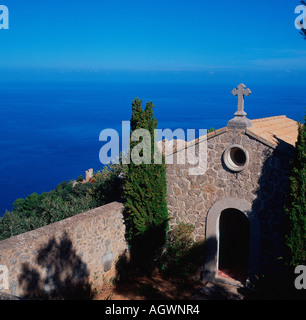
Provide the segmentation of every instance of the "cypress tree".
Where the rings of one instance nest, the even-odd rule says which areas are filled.
[[[298,135],[295,151],[295,155],[292,160],[290,177],[289,190],[286,207],[285,208],[288,224],[288,229],[286,237],[286,245],[288,250],[287,261],[287,265],[294,267],[302,264],[306,264],[306,258],[305,245],[306,241],[305,237],[306,223],[306,216],[305,212],[306,204],[306,197],[305,193],[306,189],[306,131],[305,129],[306,115],[304,125],[299,124]]]
[[[132,102],[131,133],[130,138],[136,129],[145,129],[149,131],[151,141],[144,141],[146,145],[151,145],[150,151],[145,157],[151,157],[151,164],[142,163],[136,164],[131,161],[127,169],[125,184],[125,209],[126,237],[130,245],[131,259],[140,269],[144,269],[151,275],[154,270],[154,258],[160,248],[164,245],[168,228],[168,213],[166,199],[166,169],[163,156],[162,164],[154,164],[154,149],[155,143],[154,130],[157,126],[157,121],[153,115],[153,105],[151,101],[147,103],[144,110],[141,108],[142,101],[137,98]],[[139,142],[134,141],[130,141],[130,154],[135,146],[145,139],[141,137]],[[139,151],[139,156],[144,156],[144,151],[143,149]]]

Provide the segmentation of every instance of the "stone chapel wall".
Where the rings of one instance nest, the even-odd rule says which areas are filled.
[[[167,197],[169,214],[173,217],[170,224],[174,225],[183,222],[195,224],[195,240],[201,240],[205,239],[207,213],[217,201],[227,198],[234,198],[244,200],[252,204],[252,210],[258,217],[260,224],[260,259],[261,269],[264,273],[276,260],[282,251],[281,244],[283,216],[283,210],[288,181],[289,157],[275,149],[271,145],[262,143],[250,135],[244,130],[231,130],[224,128],[208,135],[207,142],[208,158],[207,169],[204,175],[188,175],[188,169],[193,166],[188,164],[183,165],[175,164],[167,166]],[[225,166],[222,156],[226,148],[234,144],[239,144],[249,152],[249,165],[240,172],[232,172]]]

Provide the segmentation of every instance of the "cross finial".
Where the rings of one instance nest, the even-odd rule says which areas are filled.
[[[238,108],[236,112],[234,113],[235,117],[228,122],[227,127],[227,128],[232,129],[245,129],[253,126],[252,121],[247,118],[246,117],[247,113],[244,110],[244,96],[248,96],[252,93],[250,89],[246,89],[246,86],[242,83],[238,85],[239,86],[231,91],[234,96],[238,95]]]
[[[242,83],[238,85],[238,89],[236,89],[236,88],[232,90],[232,94],[235,96],[238,95],[238,109],[236,113],[233,115],[238,116],[236,115],[245,116],[246,114],[246,112],[244,110],[244,97],[245,95],[248,96],[251,94],[251,90],[249,89],[244,89],[247,87]]]

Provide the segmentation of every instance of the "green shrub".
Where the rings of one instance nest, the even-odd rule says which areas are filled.
[[[93,182],[94,180],[94,188],[92,194],[95,199],[100,205],[121,199],[123,195],[124,184],[126,171],[126,166],[120,162],[114,164],[110,164],[104,167],[102,170],[94,174]]]
[[[305,128],[306,122],[306,115],[304,125],[299,124],[298,135],[298,139],[296,143],[295,154],[292,160],[291,165],[290,179],[288,196],[287,197],[287,202],[285,209],[287,219],[286,223],[287,227],[286,243],[287,249],[286,260],[288,265],[292,267],[306,263],[306,251],[305,247],[306,239],[306,210],[305,212],[306,204],[306,132]]]
[[[183,222],[178,225],[168,232],[168,236],[165,248],[159,259],[159,266],[162,273],[166,276],[177,279],[186,280],[191,276],[198,272],[204,261],[204,241],[194,241],[192,236],[194,229],[194,225],[183,223]]]

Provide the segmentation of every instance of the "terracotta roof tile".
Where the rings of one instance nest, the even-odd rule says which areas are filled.
[[[260,137],[275,145],[277,145],[282,141],[294,146],[297,140],[298,132],[298,126],[297,122],[293,120],[288,118],[284,115],[280,116],[277,116],[266,118],[252,120],[253,126],[248,128],[247,130]]]

